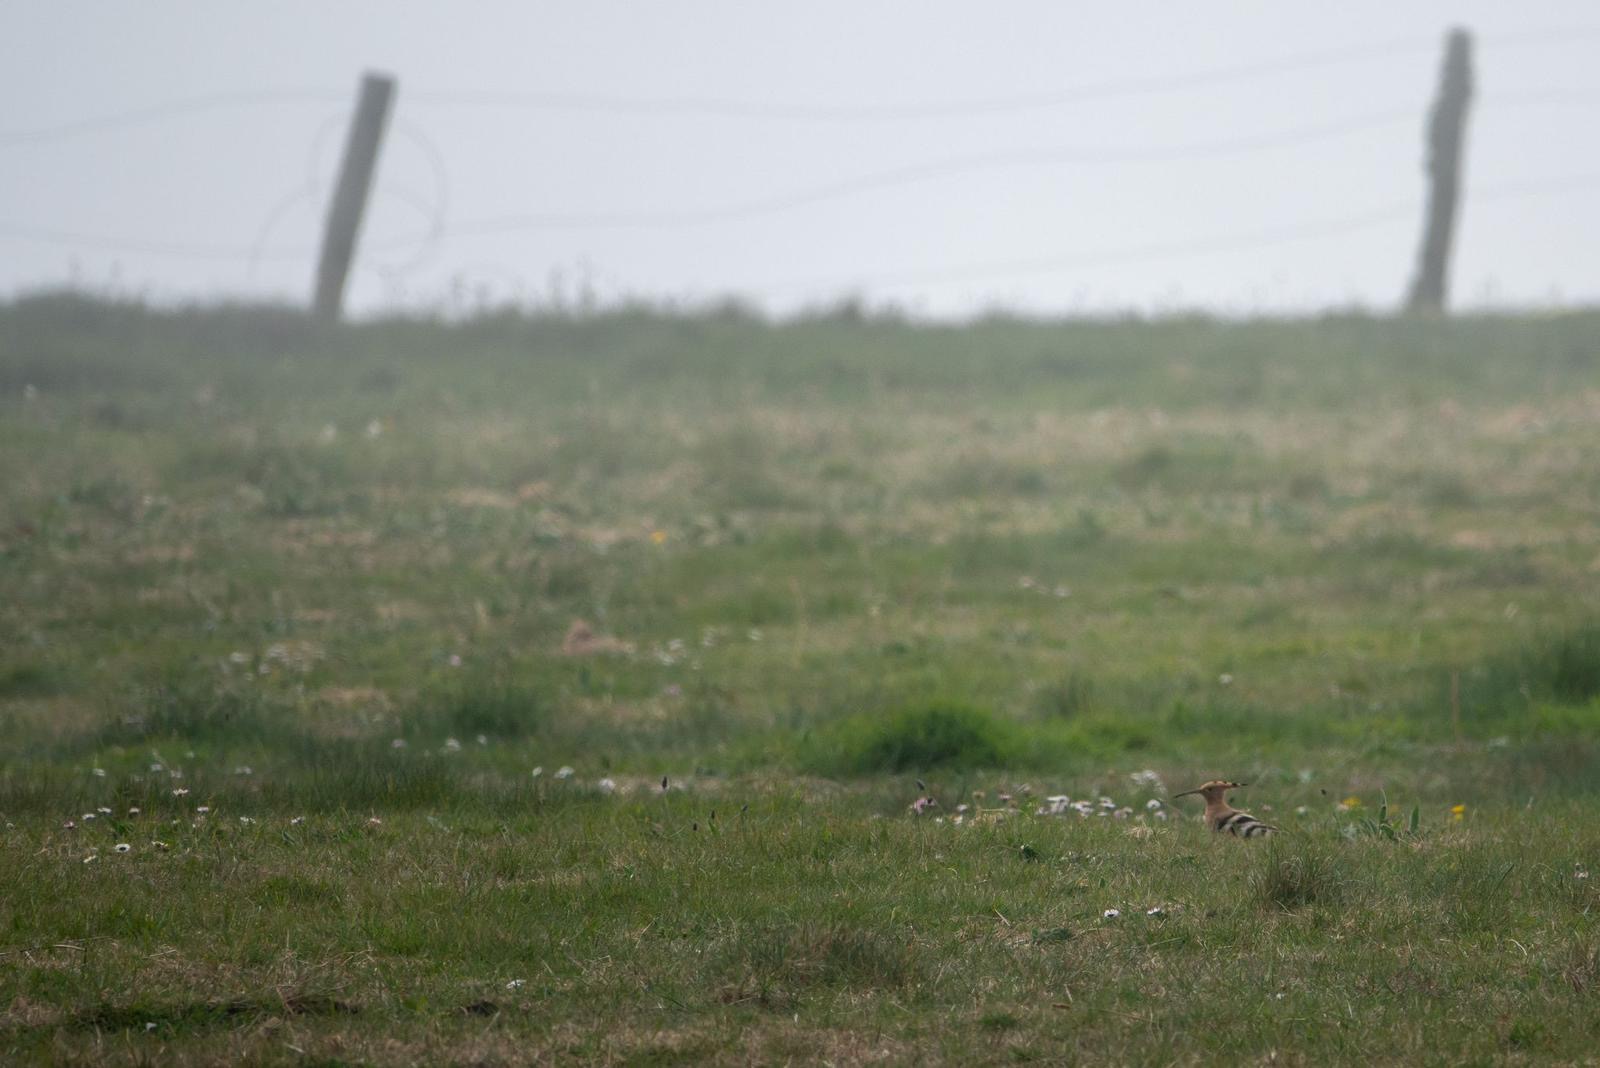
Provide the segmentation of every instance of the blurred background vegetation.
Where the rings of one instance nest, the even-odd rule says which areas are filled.
[[[183,766],[212,789],[297,795],[322,782],[329,804],[523,791],[533,767],[641,777],[779,773],[838,777],[1001,766],[1068,776],[1143,765],[1292,778],[1303,766],[1365,786],[1400,772],[1426,795],[1459,775],[1587,792],[1600,765],[1599,529],[1600,315],[1228,322],[1203,317],[918,325],[849,304],[778,324],[731,306],[692,313],[650,308],[319,327],[289,309],[174,310],[51,294],[0,308],[0,711],[7,723],[0,807],[46,805],[92,788],[97,767],[135,792],[166,788],[148,765]]]

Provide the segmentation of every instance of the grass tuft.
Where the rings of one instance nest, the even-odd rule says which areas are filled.
[[[987,711],[970,705],[948,701],[934,701],[883,715],[856,716],[838,725],[822,740],[822,744],[812,755],[811,765],[817,770],[834,773],[863,774],[944,769],[970,769],[1002,766],[1013,751],[1012,730]]]
[[[1264,852],[1261,863],[1251,876],[1253,894],[1263,905],[1280,910],[1293,910],[1312,905],[1336,904],[1343,899],[1346,889],[1345,879],[1337,859],[1324,845],[1311,842],[1283,843],[1275,837]]]
[[[913,943],[873,929],[840,924],[762,927],[741,936],[734,945],[735,961],[759,987],[781,989],[792,992],[814,987],[842,987],[877,990],[905,988],[921,976]]]
[[[472,738],[479,734],[498,739],[518,739],[535,735],[548,725],[550,704],[547,695],[533,687],[504,678],[470,676],[458,685],[434,698],[425,700],[404,719],[410,730],[433,737],[450,736]]]

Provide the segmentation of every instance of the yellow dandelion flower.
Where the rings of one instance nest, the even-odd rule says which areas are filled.
[[[667,533],[663,530],[657,530],[651,531],[650,539],[654,544],[659,545],[663,544],[667,539]]]
[[[1362,803],[1359,798],[1353,795],[1346,798],[1340,802],[1341,807],[1347,810],[1352,810],[1361,807]]]
[[[1466,809],[1466,805],[1458,803],[1450,809],[1453,819],[1458,820],[1463,820]]]

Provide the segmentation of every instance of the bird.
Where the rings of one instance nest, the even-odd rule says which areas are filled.
[[[1217,833],[1230,833],[1239,837],[1255,837],[1277,832],[1279,829],[1229,805],[1226,798],[1227,791],[1247,786],[1246,783],[1213,780],[1191,790],[1175,794],[1173,798],[1195,794],[1202,795],[1206,802],[1204,817],[1206,824]]]

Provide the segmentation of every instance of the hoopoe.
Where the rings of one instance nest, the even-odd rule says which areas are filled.
[[[1226,792],[1249,784],[1215,780],[1194,789],[1173,795],[1173,798],[1195,794],[1203,796],[1206,802],[1204,817],[1206,824],[1217,833],[1227,832],[1240,837],[1263,836],[1277,831],[1277,828],[1229,805],[1226,798]]]

